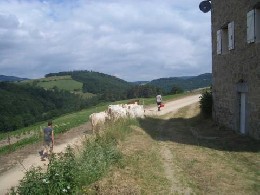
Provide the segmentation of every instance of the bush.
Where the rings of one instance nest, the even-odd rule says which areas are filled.
[[[82,189],[88,189],[88,186],[94,183],[107,173],[110,166],[116,164],[120,165],[122,157],[122,154],[118,151],[117,146],[118,142],[126,137],[126,136],[130,131],[130,125],[136,121],[127,120],[125,121],[119,121],[113,124],[111,128],[106,127],[105,133],[93,140],[87,140],[84,144],[76,157],[72,148],[68,147],[65,153],[63,153],[52,155],[46,171],[39,167],[33,168],[26,172],[25,176],[21,181],[18,187],[12,189],[10,194],[18,194],[22,195],[33,194],[44,194],[48,195],[57,194],[82,194]]]
[[[208,91],[204,91],[200,97],[200,105],[201,111],[204,117],[208,118],[212,117],[212,108],[213,104],[212,91],[210,90]]]
[[[23,195],[32,194],[44,194],[48,195],[53,194],[75,194],[76,190],[76,176],[78,172],[78,168],[74,153],[72,148],[68,147],[65,153],[62,153],[52,156],[46,172],[45,172],[39,167],[34,167],[27,171],[25,177],[21,180],[20,184],[16,189],[12,189],[11,194],[19,194]]]

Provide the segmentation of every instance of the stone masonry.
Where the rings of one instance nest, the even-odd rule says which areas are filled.
[[[260,42],[247,43],[247,14],[250,10],[259,9],[259,1],[255,0],[211,0],[212,10],[211,8],[212,19],[212,64],[213,84],[212,88],[213,96],[213,119],[219,124],[241,133],[240,123],[241,117],[241,93],[245,93],[245,133],[256,139],[260,139]],[[228,23],[234,21],[234,49],[217,54],[217,31],[220,29],[226,29]]]

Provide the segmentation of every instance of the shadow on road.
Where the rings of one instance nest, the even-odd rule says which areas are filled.
[[[140,127],[151,136],[154,140],[163,141],[170,141],[183,144],[194,145],[225,151],[235,151],[260,152],[260,142],[249,137],[240,135],[228,129],[214,125],[213,121],[208,119],[204,119],[199,115],[192,118],[173,118],[166,120],[159,118],[147,118],[139,120]]]

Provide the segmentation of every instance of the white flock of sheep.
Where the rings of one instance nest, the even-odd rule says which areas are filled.
[[[145,115],[143,114],[145,113],[143,105],[139,105],[136,103],[134,104],[127,104],[113,105],[109,105],[107,110],[102,112],[96,113],[91,114],[89,117],[91,122],[93,133],[97,133],[98,129],[108,121],[115,121],[121,118],[144,118]]]

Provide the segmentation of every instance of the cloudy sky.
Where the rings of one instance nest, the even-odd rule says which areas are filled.
[[[210,12],[206,14],[202,13],[198,7],[201,0],[0,0],[0,74],[31,78],[42,78],[46,73],[76,70],[92,70],[116,76],[127,81],[149,80],[166,77],[198,75],[202,73],[211,72],[211,55]]]

